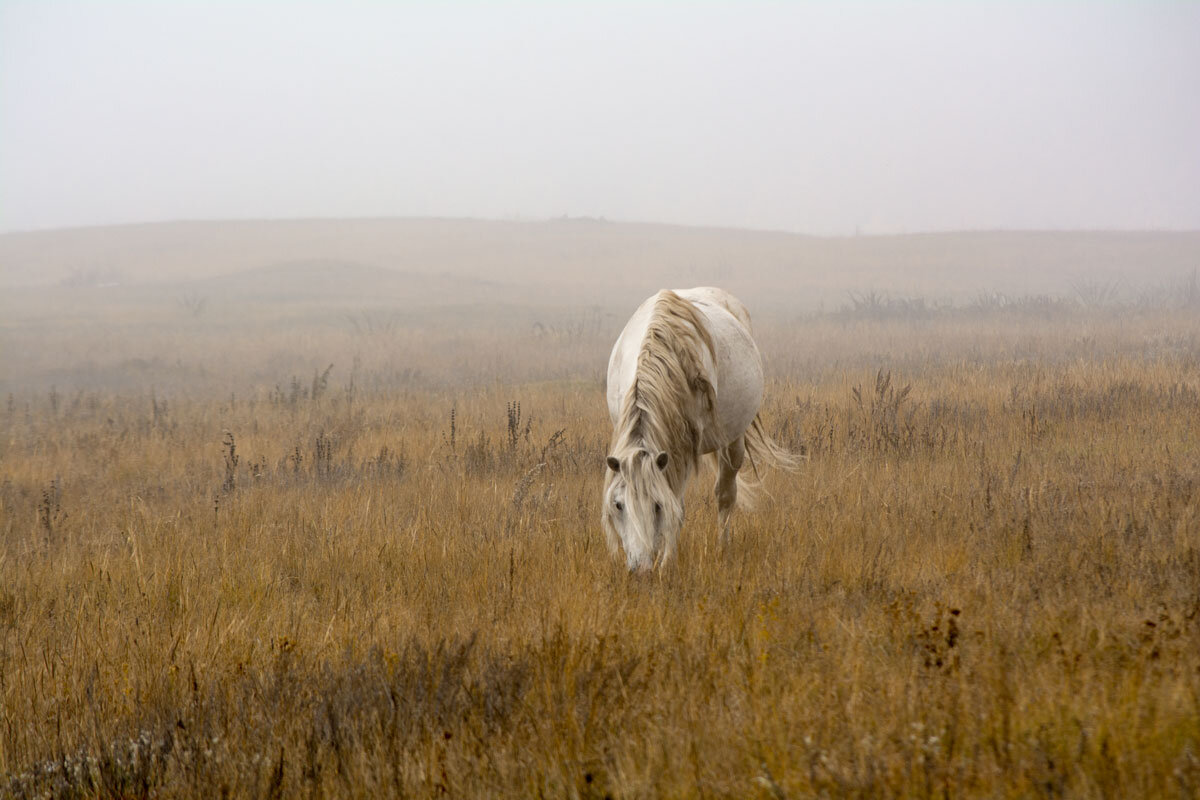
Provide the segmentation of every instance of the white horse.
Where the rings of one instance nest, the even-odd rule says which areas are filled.
[[[738,497],[739,472],[747,455],[757,476],[759,466],[795,467],[795,458],[772,441],[763,429],[758,414],[764,387],[761,358],[751,335],[749,315],[742,303],[722,289],[707,287],[673,291],[663,290],[642,303],[626,325],[611,352],[607,380],[607,402],[614,429],[607,464],[602,519],[610,552],[623,545],[629,569],[645,569],[671,559],[684,516],[683,495],[702,455],[717,462],[718,527],[724,542],[730,536],[730,516]],[[750,488],[743,483],[744,504]]]

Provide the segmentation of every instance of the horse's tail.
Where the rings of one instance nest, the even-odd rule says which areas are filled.
[[[760,416],[758,414],[744,434],[744,443],[747,463],[737,476],[738,490],[738,505],[748,509],[753,508],[762,489],[762,479],[766,469],[777,469],[789,472],[796,471],[800,466],[801,458],[774,441],[764,428]]]
[[[765,430],[762,424],[761,416],[757,415],[744,434],[745,449],[753,472],[760,478],[760,468],[770,468],[791,471],[797,470],[801,462],[801,458],[775,442]]]

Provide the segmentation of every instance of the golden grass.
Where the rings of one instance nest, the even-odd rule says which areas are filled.
[[[957,318],[929,324],[776,320],[761,327],[772,376],[765,416],[780,441],[809,455],[799,474],[770,476],[759,510],[737,516],[734,543],[719,547],[707,475],[693,487],[677,562],[661,575],[631,576],[605,552],[597,519],[608,427],[600,381],[608,331],[560,346],[526,338],[494,364],[486,337],[473,338],[475,372],[399,383],[381,361],[360,362],[352,391],[344,367],[313,400],[307,371],[293,395],[287,378],[239,344],[212,390],[26,392],[0,404],[0,793],[23,796],[803,796],[1196,797],[1200,777],[1200,325],[1164,314],[1023,324]],[[313,337],[306,357],[323,366],[354,347]],[[400,336],[400,357],[431,370],[436,359]]]

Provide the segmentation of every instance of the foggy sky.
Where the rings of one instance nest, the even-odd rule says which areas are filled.
[[[566,215],[837,234],[993,228],[1200,228],[1200,3],[845,4],[303,3],[0,2],[0,231],[162,220],[352,216],[433,216],[534,219]]]

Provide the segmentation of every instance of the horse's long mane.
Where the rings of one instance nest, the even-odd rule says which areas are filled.
[[[648,327],[637,358],[636,376],[624,399],[613,437],[613,452],[623,452],[630,448],[666,451],[671,455],[665,476],[673,489],[679,489],[699,460],[700,434],[696,411],[711,412],[715,406],[715,390],[705,375],[703,355],[705,349],[715,359],[714,342],[702,316],[694,305],[673,292],[664,290],[656,296]],[[705,413],[706,422],[712,415]]]

